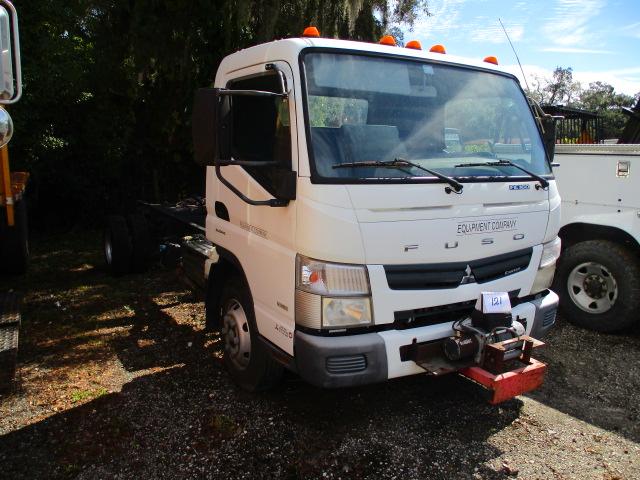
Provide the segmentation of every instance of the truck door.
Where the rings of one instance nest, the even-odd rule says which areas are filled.
[[[283,206],[250,205],[215,178],[214,169],[210,166],[207,197],[215,205],[208,205],[207,233],[213,242],[231,252],[241,264],[250,287],[259,333],[269,341],[293,356],[295,269],[295,200]],[[221,173],[242,195],[254,200],[269,200],[276,196],[283,170],[296,171],[298,163],[293,76],[290,66],[284,62],[271,62],[235,71],[226,77],[226,88],[233,90],[252,90],[278,92],[282,90],[281,76],[273,66],[283,73],[289,96],[285,98],[233,95],[230,105],[231,130],[229,150],[234,160],[257,162],[271,162],[256,167],[231,165],[221,167]]]

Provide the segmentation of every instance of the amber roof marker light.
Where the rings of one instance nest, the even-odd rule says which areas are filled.
[[[304,29],[302,36],[305,37],[320,37],[320,33],[318,29],[317,28],[313,26],[309,26]]]
[[[436,44],[432,46],[429,51],[433,53],[435,53],[446,54],[446,50],[444,46],[440,44]]]
[[[498,65],[498,61],[497,57],[493,56],[488,56],[483,59],[484,62],[489,63],[496,65]]]
[[[413,49],[418,50],[422,50],[422,48],[421,43],[417,40],[410,40],[405,46],[405,48]]]
[[[379,44],[390,46],[397,46],[396,42],[394,37],[390,35],[385,35],[379,40]]]

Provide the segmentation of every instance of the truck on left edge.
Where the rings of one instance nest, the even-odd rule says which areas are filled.
[[[13,133],[13,122],[5,106],[18,102],[22,93],[21,68],[17,12],[12,3],[6,0],[0,0],[0,89],[0,273],[4,275],[22,274],[26,270],[29,256],[26,201],[24,195],[29,175],[27,172],[12,172],[9,163],[8,145]],[[18,347],[18,339],[20,323],[19,296],[14,290],[0,292],[0,391],[10,388],[15,375]]]

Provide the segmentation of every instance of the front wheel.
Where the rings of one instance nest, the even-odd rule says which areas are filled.
[[[283,372],[283,367],[273,359],[260,342],[255,319],[252,300],[248,288],[244,282],[237,278],[232,278],[225,287],[220,301],[221,309],[220,324],[222,328],[222,337],[224,345],[224,363],[234,381],[245,390],[252,391],[266,390],[279,382]]]
[[[560,296],[560,306],[569,321],[581,327],[602,332],[615,332],[629,327],[637,321],[636,311],[640,302],[640,266],[637,257],[628,249],[613,242],[601,240],[594,240],[577,243],[565,249],[560,258],[553,287]]]

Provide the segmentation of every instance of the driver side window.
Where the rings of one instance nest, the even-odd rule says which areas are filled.
[[[290,170],[292,158],[289,113],[289,105],[287,99],[280,98],[236,95],[232,97],[230,110],[232,126],[231,145],[231,155],[237,160],[265,162],[278,162],[278,164],[264,167],[242,167],[268,191],[273,194],[276,174],[283,170]],[[280,79],[276,74],[270,74],[229,81],[227,87],[232,90],[257,90],[277,93],[281,92]]]

